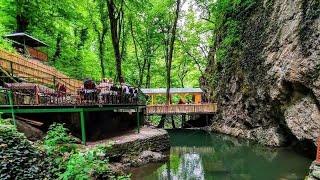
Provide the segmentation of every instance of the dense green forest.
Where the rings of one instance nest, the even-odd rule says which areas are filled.
[[[80,79],[90,77],[97,80],[102,77],[115,78],[123,76],[128,83],[142,87],[164,87],[169,83],[166,77],[170,77],[171,87],[199,87],[199,79],[204,73],[206,65],[213,34],[217,20],[215,10],[219,4],[240,3],[240,1],[222,1],[217,4],[206,0],[191,1],[187,0],[86,0],[43,1],[36,0],[1,0],[0,5],[0,48],[10,50],[11,44],[2,36],[15,32],[25,32],[47,43],[49,47],[42,50],[49,55],[50,63],[70,76]]]

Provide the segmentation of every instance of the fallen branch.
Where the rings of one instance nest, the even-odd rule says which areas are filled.
[[[40,122],[28,119],[17,116],[16,117],[17,119],[25,122],[36,126],[42,126],[43,124],[44,123]]]

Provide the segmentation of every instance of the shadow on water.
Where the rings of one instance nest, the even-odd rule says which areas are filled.
[[[151,164],[132,170],[132,179],[140,179],[152,180],[156,179],[173,180],[188,179],[192,180],[213,179],[260,179],[303,179],[308,172],[308,168],[312,160],[298,154],[289,148],[277,148],[277,149],[265,147],[254,142],[236,138],[225,135],[205,132],[196,130],[169,130],[171,146],[170,157],[167,162],[160,164]]]

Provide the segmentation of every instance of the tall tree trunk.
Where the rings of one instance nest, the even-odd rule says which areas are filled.
[[[93,19],[94,15],[92,13],[91,15],[91,10],[89,10],[89,14],[92,19],[91,19],[93,26],[94,30],[97,34],[98,42],[98,55],[100,62],[101,74],[102,78],[105,78],[106,77],[105,66],[105,41],[106,35],[108,31],[109,27],[107,17],[108,11],[107,13],[107,8],[106,1],[102,0],[98,0],[100,1],[97,1],[97,7],[96,7],[99,11],[99,20],[101,24],[102,28],[100,28],[95,20]]]
[[[144,56],[143,61],[143,63],[141,64],[138,54],[137,42],[134,34],[133,25],[132,21],[130,21],[130,28],[133,42],[134,46],[136,59],[139,71],[139,75],[137,76],[139,76],[138,85],[139,88],[142,86],[144,74],[146,62],[148,57]]]
[[[124,15],[123,8],[124,0],[121,1],[121,4],[119,9],[117,9],[116,4],[115,6],[114,0],[109,0],[107,1],[108,9],[108,13],[110,24],[111,35],[113,48],[114,49],[114,53],[116,65],[116,73],[118,81],[122,78],[122,56],[120,50],[120,39],[123,26],[123,13]]]
[[[104,42],[104,38],[103,36],[100,40],[99,38],[99,56],[100,62],[101,72],[102,78],[105,78],[106,77],[105,68],[104,57],[105,59],[105,49]]]
[[[55,52],[52,58],[52,61],[55,62],[61,55],[61,47],[62,39],[63,39],[61,34],[60,32],[57,36],[56,41],[56,45]]]
[[[169,104],[170,104],[170,96],[171,80],[171,76],[172,60],[173,56],[174,46],[176,35],[177,24],[179,16],[180,8],[180,6],[181,0],[177,0],[176,7],[175,15],[172,29],[169,43],[168,56],[166,65],[167,73],[167,81],[166,79],[167,84],[166,99],[166,103]]]
[[[28,20],[24,15],[18,14],[16,17],[17,28],[16,31],[19,32],[24,32],[26,31],[29,24]]]
[[[150,88],[151,86],[151,78],[150,74],[151,64],[151,60],[150,57],[147,63],[147,68],[146,83],[146,88]]]

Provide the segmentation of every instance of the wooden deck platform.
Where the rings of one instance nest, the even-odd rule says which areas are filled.
[[[65,106],[58,105],[37,105],[39,106],[31,105],[0,105],[0,114],[11,114],[13,122],[16,126],[16,120],[15,118],[16,114],[20,114],[55,113],[80,113],[80,124],[81,128],[82,144],[86,144],[86,124],[85,113],[88,112],[111,111],[118,112],[122,112],[135,113],[137,120],[137,132],[140,133],[140,118],[141,120],[140,114],[145,110],[145,105],[134,104],[130,105],[126,104],[117,104],[115,105],[111,104],[107,105],[95,104],[87,105],[63,105]]]
[[[206,114],[215,113],[217,110],[217,104],[215,103],[209,103],[205,104],[181,104],[161,105],[148,105],[146,109],[146,114],[149,115],[153,115],[172,114]]]

